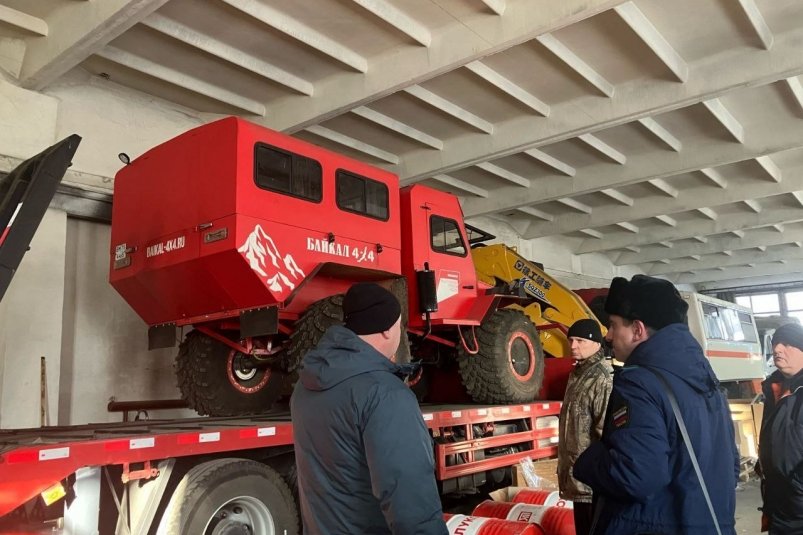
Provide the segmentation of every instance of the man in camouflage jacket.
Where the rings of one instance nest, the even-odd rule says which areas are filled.
[[[575,526],[577,535],[589,535],[593,518],[592,497],[591,488],[573,478],[572,469],[577,458],[591,443],[601,438],[607,403],[612,387],[612,368],[605,358],[601,348],[602,336],[599,324],[594,319],[584,319],[574,323],[568,332],[572,357],[577,363],[570,375],[560,415],[560,437],[558,449],[558,473],[561,498],[574,501]]]

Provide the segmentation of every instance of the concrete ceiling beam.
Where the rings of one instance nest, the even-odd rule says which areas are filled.
[[[466,65],[466,68],[504,93],[517,100],[539,114],[545,117],[549,116],[550,111],[550,107],[535,96],[481,62],[476,61]]]
[[[719,187],[723,189],[727,187],[727,181],[721,173],[717,170],[713,168],[704,168],[699,171],[715,184]]]
[[[398,163],[399,157],[394,154],[364,142],[328,128],[316,125],[306,129],[306,131],[325,139],[354,150],[390,163]]]
[[[432,177],[435,180],[452,187],[466,192],[479,197],[489,197],[489,191],[475,186],[465,181],[449,176],[440,174]]]
[[[725,106],[719,98],[714,98],[703,102],[703,104],[728,132],[732,135],[734,139],[740,143],[744,143],[744,128],[740,123]]]
[[[744,249],[724,258],[720,255],[711,255],[704,258],[696,255],[698,260],[692,259],[688,260],[680,259],[675,260],[668,264],[659,266],[655,265],[649,269],[648,274],[654,276],[676,274],[691,271],[711,270],[721,267],[731,267],[740,266],[757,261],[757,256],[753,251]],[[803,260],[803,250],[797,249],[787,249],[773,250],[766,253],[766,246],[759,258],[762,263],[776,262],[782,260]]]
[[[316,95],[312,98],[290,95],[275,100],[270,118],[262,123],[266,126],[289,133],[297,132],[312,124],[317,124],[400,91],[517,45],[530,41],[539,35],[565,27],[619,5],[623,0],[567,0],[545,3],[540,0],[520,0],[513,3],[489,2],[505,13],[491,16],[484,10],[468,11],[461,7],[450,13],[448,5],[441,4],[440,8],[454,19],[453,23],[438,29],[437,37],[428,48],[418,46],[398,47],[371,62],[371,68],[361,76],[346,70],[316,82]],[[437,174],[453,171],[445,170],[428,173],[422,180]],[[496,158],[488,156],[470,164]],[[531,114],[530,118],[542,119]]]
[[[529,179],[509,171],[495,164],[488,162],[482,162],[475,166],[493,175],[516,185],[527,188],[531,187],[531,183]]]
[[[221,0],[225,3],[265,25],[285,34],[305,45],[352,69],[357,72],[364,73],[368,71],[368,60],[361,55],[300,21],[269,5],[255,0]]]
[[[185,89],[189,91],[209,98],[233,107],[247,113],[263,117],[266,113],[266,108],[263,103],[243,96],[224,88],[139,56],[111,46],[108,46],[95,54],[99,57]]]
[[[647,118],[639,119],[638,122],[665,144],[674,151],[679,152],[682,150],[682,144],[679,139],[673,135],[656,121],[648,116]]]
[[[41,90],[62,75],[75,67],[92,55],[102,50],[105,46],[165,4],[169,0],[105,0],[101,2],[92,2],[68,3],[53,11],[47,22],[49,30],[46,38],[28,40],[19,79],[22,86],[29,89]]]
[[[391,3],[384,0],[352,0],[356,3],[374,15],[395,28],[424,47],[429,47],[432,42],[432,36],[430,31],[427,27],[411,17]]]
[[[678,244],[669,256],[666,251],[650,248],[644,248],[640,255],[624,254],[620,255],[614,263],[618,266],[656,262],[662,258],[680,258],[691,255],[707,255],[727,252],[761,246],[774,246],[803,240],[803,227],[798,226],[793,229],[787,229],[783,236],[770,227],[766,227],[751,229],[741,238],[728,234],[709,236],[705,242]]]
[[[618,202],[623,205],[629,206],[633,206],[635,202],[633,198],[626,195],[614,189],[606,189],[599,191],[604,195]]]
[[[42,19],[12,8],[7,6],[0,5],[0,21],[16,28],[35,35],[44,37],[48,35],[49,31],[48,25],[46,21]]]
[[[608,97],[613,97],[615,89],[614,86],[599,73],[589,65],[552,34],[547,33],[536,37],[536,40],[572,69],[576,72],[604,95]]]
[[[779,36],[771,52],[749,48],[737,48],[717,57],[689,64],[690,78],[684,85],[660,79],[640,79],[617,87],[616,95],[601,107],[598,96],[589,94],[564,104],[551,104],[551,116],[560,117],[560,121],[545,121],[541,118],[532,116],[520,116],[495,123],[494,137],[486,139],[477,135],[465,135],[447,142],[449,150],[442,155],[418,151],[407,156],[402,164],[396,170],[405,185],[428,178],[434,173],[454,171],[476,163],[519,153],[529,149],[542,147],[581,135],[632,122],[647,117],[657,117],[664,113],[718,97],[733,90],[765,85],[803,72],[803,27]],[[564,196],[577,187],[573,184],[554,196]],[[761,139],[752,132],[749,139]],[[504,196],[496,204],[504,204]],[[526,205],[536,200],[527,199]],[[697,169],[712,165],[701,165]]]
[[[604,156],[621,165],[626,164],[627,160],[626,156],[593,134],[584,134],[577,137],[582,141],[597,151]]]
[[[738,214],[721,215],[716,221],[706,220],[696,220],[678,223],[676,227],[655,228],[648,233],[643,232],[636,236],[630,234],[608,235],[604,243],[582,242],[576,250],[577,254],[599,252],[620,249],[627,245],[648,245],[663,240],[679,240],[701,235],[710,235],[731,232],[739,232],[744,237],[743,229],[780,224],[803,220],[803,211],[799,208],[787,208],[764,211],[758,214]]]
[[[360,117],[404,136],[415,141],[427,146],[438,150],[442,150],[444,145],[443,141],[400,121],[394,119],[370,108],[362,106],[355,109],[351,112]]]
[[[684,82],[688,79],[689,71],[688,66],[678,53],[637,6],[634,2],[629,1],[615,8],[616,12],[673,73],[680,82]]]
[[[762,43],[764,48],[768,50],[772,48],[774,40],[773,34],[766,22],[760,10],[754,0],[739,0],[739,3]]]
[[[532,148],[534,149],[525,150],[523,153],[533,158],[563,174],[571,177],[576,175],[576,169],[562,161],[549,155],[538,149]]]
[[[194,30],[183,24],[157,13],[152,13],[142,24],[174,39],[203,51],[212,56],[249,71],[259,76],[288,88],[301,94],[311,96],[314,91],[313,84],[287,71],[233,47],[207,34],[203,34]]]
[[[763,264],[755,263],[751,266],[733,267],[715,271],[706,271],[675,276],[673,281],[677,284],[696,284],[724,281],[727,287],[742,286],[761,284],[767,284],[771,277],[780,275],[797,274],[796,280],[800,280],[800,274],[803,270],[803,263],[799,262],[785,264],[779,262]],[[710,290],[710,285],[705,287]]]
[[[494,129],[492,124],[467,110],[428,90],[421,86],[416,85],[403,89],[406,93],[439,110],[478,130],[487,134],[493,133]]]
[[[520,212],[547,221],[551,221],[555,218],[551,214],[530,206],[524,206],[516,209]]]

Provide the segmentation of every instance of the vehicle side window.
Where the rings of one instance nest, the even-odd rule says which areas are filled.
[[[434,215],[430,217],[431,240],[431,246],[434,251],[459,256],[466,256],[467,250],[456,221]]]
[[[336,199],[337,205],[341,210],[352,212],[385,221],[389,218],[389,198],[388,187],[383,183],[339,169],[336,173]]]
[[[322,169],[320,163],[313,159],[262,144],[257,144],[255,148],[254,179],[259,188],[296,197],[315,202],[320,202],[322,198]]]

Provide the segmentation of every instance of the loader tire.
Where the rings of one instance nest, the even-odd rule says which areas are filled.
[[[288,347],[281,361],[282,369],[287,372],[295,372],[298,368],[304,355],[318,344],[326,330],[332,325],[343,325],[343,294],[338,294],[320,300],[312,304],[295,324],[294,329],[290,336]]]
[[[201,415],[218,416],[231,416],[261,413],[269,410],[271,406],[279,397],[283,374],[278,370],[267,369],[254,370],[253,377],[249,377],[250,373],[243,374],[237,365],[245,356],[232,350],[224,344],[194,329],[188,333],[179,348],[175,363],[176,374],[180,391],[190,407]]]
[[[271,468],[259,462],[243,459],[229,458],[209,461],[191,468],[179,482],[168,503],[158,528],[157,535],[209,535],[213,533],[245,533],[265,535],[296,535],[300,533],[297,506],[290,489],[279,474]]]
[[[472,399],[479,403],[511,403],[528,402],[536,399],[542,386],[544,371],[544,356],[537,331],[533,323],[521,311],[502,309],[496,311],[486,322],[476,329],[476,338],[479,350],[477,354],[470,354],[462,345],[458,350],[459,369],[462,381]],[[472,337],[466,335],[466,341],[471,347]]]

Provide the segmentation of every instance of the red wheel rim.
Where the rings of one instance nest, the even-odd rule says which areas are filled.
[[[256,385],[250,387],[243,385],[235,374],[234,365],[234,361],[238,353],[240,353],[233,349],[229,353],[227,360],[227,374],[230,384],[237,390],[245,394],[253,394],[259,392],[269,381],[271,374],[270,369],[265,369],[262,377]],[[255,371],[258,375],[259,370]]]
[[[523,332],[519,331],[513,333],[509,339],[506,347],[509,365],[512,373],[517,380],[521,382],[526,382],[534,375],[536,366],[535,349],[529,336]],[[517,342],[522,343],[526,351],[526,357],[527,367],[525,372],[518,371],[521,369],[520,362],[517,362],[517,355],[514,355],[514,346]]]

